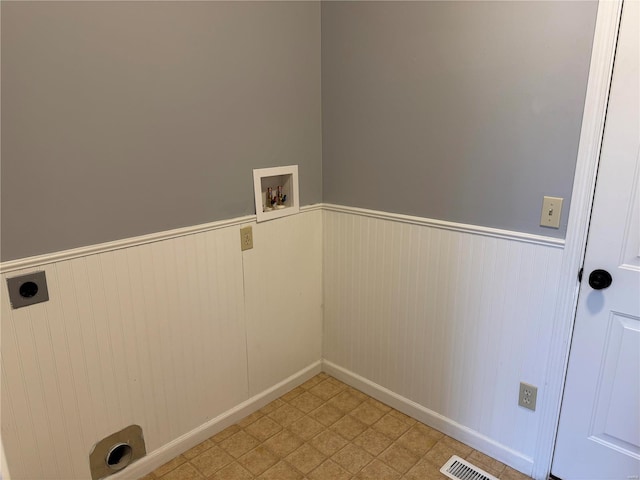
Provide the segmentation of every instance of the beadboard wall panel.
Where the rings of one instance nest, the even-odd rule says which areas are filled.
[[[240,250],[239,225],[226,226],[120,248],[109,243],[108,250],[49,262],[3,273],[1,280],[36,270],[46,271],[50,301],[12,311],[5,286],[2,290],[2,440],[13,479],[90,479],[88,458],[92,446],[100,439],[133,423],[143,427],[148,453],[163,449],[199,429],[216,417],[247,402],[251,385],[253,395],[273,386],[320,360],[321,322],[321,211],[314,211],[254,227],[256,248],[243,254]],[[274,276],[281,270],[288,290],[265,299],[254,293],[244,294],[245,285],[263,285],[265,271]],[[247,358],[262,364],[248,369]],[[279,321],[275,325],[261,324],[268,318]],[[251,341],[253,352],[247,352],[247,338]],[[268,343],[257,341],[267,332]],[[255,372],[250,383],[247,372]]]
[[[132,423],[141,424],[154,464],[210,430],[224,412],[251,413],[251,399],[282,381],[288,385],[318,362],[323,344],[325,364],[363,388],[385,388],[395,402],[415,402],[417,418],[439,418],[461,431],[466,441],[485,438],[488,452],[522,470],[530,465],[539,423],[538,414],[516,407],[518,382],[522,380],[544,388],[544,376],[562,245],[543,239],[427,222],[327,206],[321,211],[315,207],[299,215],[259,224],[247,219],[180,235],[167,232],[156,241],[128,239],[122,249],[110,243],[107,249],[59,255],[4,272],[2,279],[37,270],[46,270],[51,301],[11,311],[5,287],[2,293],[2,439],[13,478],[88,478],[88,451],[97,440]],[[254,229],[254,249],[240,253],[238,227],[251,223]]]
[[[324,211],[324,330],[323,359],[343,370],[385,388],[458,426],[471,431],[492,444],[486,448],[519,468],[531,466],[539,423],[538,414],[517,406],[518,384],[523,380],[544,389],[546,363],[562,254],[561,245],[525,239],[507,238],[429,226],[328,209]],[[503,452],[496,452],[496,445],[503,446]]]
[[[247,340],[249,360],[249,394],[252,396],[322,358],[322,211],[316,210],[305,214],[286,217],[276,220],[259,223],[253,226],[254,248],[243,252],[247,317]]]

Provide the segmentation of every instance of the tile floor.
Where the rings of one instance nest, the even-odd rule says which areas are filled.
[[[529,478],[493,459],[385,405],[326,374],[321,373],[263,408],[165,464],[140,480],[190,480],[194,479],[225,480],[274,479],[342,480],[353,479],[392,480],[396,479],[417,480],[442,480],[447,478],[439,472],[440,467],[454,454],[466,459],[480,468],[502,480],[525,480]]]

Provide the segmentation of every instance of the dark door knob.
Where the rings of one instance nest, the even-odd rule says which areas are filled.
[[[591,287],[596,290],[600,290],[608,288],[612,283],[612,276],[605,270],[600,269],[596,269],[590,273],[588,282]]]

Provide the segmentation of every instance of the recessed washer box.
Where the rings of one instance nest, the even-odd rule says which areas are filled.
[[[39,303],[48,301],[49,299],[46,279],[46,275],[44,271],[40,271],[6,279],[7,283],[10,302],[13,309],[24,307]]]
[[[298,165],[285,166],[259,169],[253,169],[254,181],[254,188],[257,222],[260,222],[299,213]],[[273,200],[274,196],[276,200],[274,204]]]

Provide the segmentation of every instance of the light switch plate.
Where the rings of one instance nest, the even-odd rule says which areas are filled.
[[[560,220],[563,202],[563,198],[544,196],[543,205],[541,215],[540,225],[545,227],[556,228],[560,228]]]

